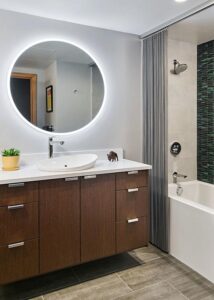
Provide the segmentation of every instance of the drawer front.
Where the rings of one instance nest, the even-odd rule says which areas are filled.
[[[119,222],[138,217],[147,216],[148,214],[148,189],[146,188],[134,188],[136,189],[121,190],[116,192],[116,221]]]
[[[6,185],[0,185],[0,206],[13,205],[21,203],[24,203],[38,201],[38,182],[31,182],[27,183],[18,183]]]
[[[128,223],[127,221],[125,222],[116,223],[116,229],[117,235],[116,239],[117,243],[117,253],[120,253],[131,250],[141,247],[146,246],[148,243],[148,229],[147,218],[143,217],[139,218],[137,222]]]
[[[116,176],[116,190],[129,189],[139,187],[143,187],[148,186],[148,171],[132,171],[130,172],[118,173]]]
[[[0,277],[0,284],[4,284],[16,281],[30,277],[35,276],[39,274],[38,240],[33,240],[25,242],[18,244],[12,244],[9,246],[0,247],[0,264],[1,268]]]
[[[20,241],[31,239],[38,237],[38,202],[33,202],[33,203],[13,205],[4,207],[0,207],[0,245],[3,245]]]

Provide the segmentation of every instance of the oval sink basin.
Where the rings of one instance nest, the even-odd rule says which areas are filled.
[[[92,168],[95,164],[98,157],[94,154],[73,154],[75,155],[57,157],[55,158],[46,159],[42,161],[40,161],[37,165],[38,169],[44,171],[57,172],[68,172],[82,170]]]

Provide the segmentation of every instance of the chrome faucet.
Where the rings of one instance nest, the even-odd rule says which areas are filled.
[[[176,194],[179,196],[181,196],[183,192],[183,188],[179,182],[178,183],[178,178],[187,178],[187,175],[177,174],[179,173],[175,172],[173,174],[173,183],[177,184]]]
[[[173,175],[173,183],[177,184],[178,182],[178,178],[187,178],[187,175],[183,175],[176,172],[174,172]]]
[[[49,158],[52,158],[53,156],[53,146],[54,144],[58,144],[63,145],[64,143],[64,141],[54,141],[54,137],[49,137]]]

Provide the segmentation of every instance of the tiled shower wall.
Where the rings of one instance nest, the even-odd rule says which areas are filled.
[[[170,184],[172,181],[172,175],[175,171],[188,176],[186,179],[179,179],[179,181],[188,181],[197,179],[197,44],[178,40],[169,39],[168,42],[168,141],[169,145],[168,152],[168,180]],[[176,59],[181,63],[185,63],[188,65],[188,69],[184,72],[177,75],[171,74],[170,70],[173,68],[173,60]],[[182,147],[181,153],[176,158],[169,152],[171,144],[175,141],[180,142]]]
[[[205,43],[198,46],[198,76],[197,83],[198,87],[197,108],[197,167],[198,180],[214,184],[214,40]]]

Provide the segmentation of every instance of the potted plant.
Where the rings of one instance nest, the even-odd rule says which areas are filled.
[[[2,151],[2,169],[6,171],[11,171],[18,170],[19,168],[20,151],[16,149],[12,148],[10,149],[6,149]]]

